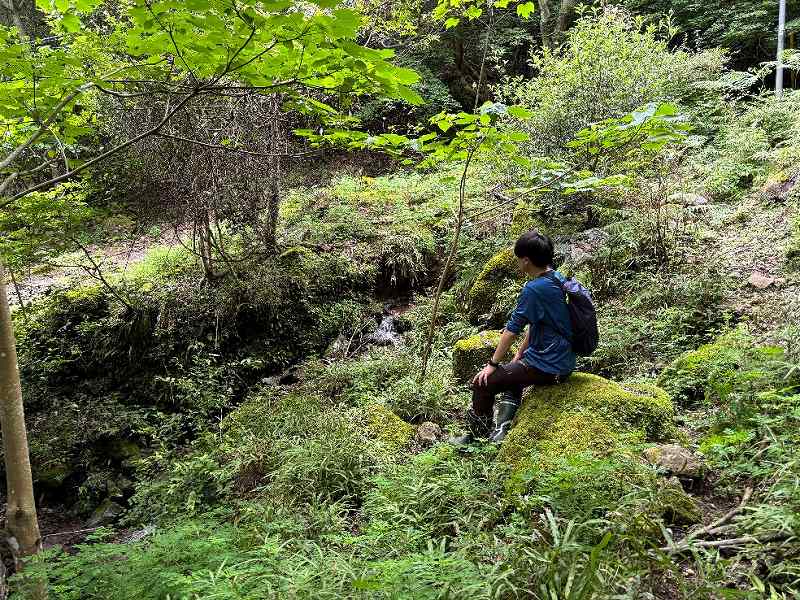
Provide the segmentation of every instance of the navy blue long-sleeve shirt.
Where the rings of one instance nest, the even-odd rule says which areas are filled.
[[[572,372],[576,365],[576,357],[571,348],[572,329],[564,292],[549,276],[544,275],[526,283],[521,292],[516,308],[506,326],[506,330],[519,335],[526,325],[530,325],[530,342],[523,355],[523,362],[546,373],[566,375]],[[562,282],[566,278],[555,270],[553,274]]]

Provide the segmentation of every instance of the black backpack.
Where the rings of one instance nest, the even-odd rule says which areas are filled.
[[[579,282],[572,277],[563,282],[552,272],[548,272],[550,279],[559,286],[565,295],[573,333],[571,344],[574,353],[581,356],[589,356],[597,349],[599,342],[599,334],[596,310],[589,291]]]

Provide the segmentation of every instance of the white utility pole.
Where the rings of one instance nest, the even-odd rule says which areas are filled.
[[[779,0],[779,13],[778,36],[777,65],[776,73],[775,94],[777,98],[783,97],[783,82],[784,76],[783,59],[785,32],[786,10],[786,0]]]

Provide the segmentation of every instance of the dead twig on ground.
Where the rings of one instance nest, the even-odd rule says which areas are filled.
[[[660,549],[662,551],[671,554],[682,552],[694,547],[717,547],[722,548],[735,546],[750,542],[774,541],[773,539],[761,538],[750,536],[714,541],[697,541],[697,538],[704,537],[708,535],[716,535],[730,531],[733,527],[728,524],[731,519],[742,512],[754,492],[752,487],[747,486],[738,505],[711,523],[689,534],[681,540]]]

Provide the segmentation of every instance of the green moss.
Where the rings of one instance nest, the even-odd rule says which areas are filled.
[[[680,356],[662,371],[657,380],[658,385],[669,392],[673,399],[680,405],[690,404],[704,398],[707,386],[712,375],[721,371],[736,370],[743,358],[737,334],[729,334],[720,338],[713,343],[703,345],[695,350],[687,352]]]
[[[133,461],[141,456],[141,448],[135,443],[129,440],[123,439],[115,439],[107,445],[106,451],[109,457],[110,458],[119,462]]]
[[[101,284],[92,284],[82,285],[65,290],[63,296],[66,301],[76,304],[83,303],[91,303],[103,300],[105,290]]]
[[[396,455],[408,447],[415,433],[414,427],[406,422],[385,406],[380,404],[371,404],[366,409],[366,432],[369,437],[376,440],[382,444],[390,455]]]
[[[197,261],[196,257],[188,250],[182,247],[174,246],[158,246],[150,249],[142,260],[129,266],[125,274],[127,278],[140,286],[144,286],[148,283],[162,283],[191,270]]]
[[[485,315],[489,315],[489,323],[499,325],[504,315],[492,314],[496,298],[506,283],[513,281],[522,285],[526,279],[520,272],[512,248],[507,248],[496,254],[488,261],[470,289],[468,295],[468,309],[470,320],[476,323]]]
[[[650,510],[670,523],[681,525],[690,525],[702,522],[702,512],[692,497],[685,492],[679,482],[673,479],[665,482],[660,486],[650,506]]]
[[[596,454],[605,454],[611,451],[619,444],[620,440],[611,423],[606,420],[588,412],[579,411],[563,413],[557,416],[544,414],[550,407],[540,407],[539,412],[531,421],[538,426],[551,423],[548,431],[537,429],[536,433],[542,440],[537,448],[544,457],[572,454],[585,451],[591,451]]]
[[[474,376],[487,362],[492,356],[500,340],[501,331],[485,331],[476,335],[459,340],[453,347],[453,376],[458,383],[468,383]]]
[[[576,373],[562,385],[528,388],[514,427],[502,447],[499,456],[501,460],[515,468],[521,467],[535,455],[546,459],[560,453],[588,450],[596,454],[607,452],[623,442],[666,438],[673,434],[674,409],[666,393],[656,388],[626,387],[598,376],[584,373]]]
[[[534,204],[524,203],[520,203],[515,206],[513,213],[511,225],[509,231],[510,236],[515,239],[524,233],[534,230],[547,235],[550,235],[548,228],[538,213],[540,207]]]

